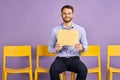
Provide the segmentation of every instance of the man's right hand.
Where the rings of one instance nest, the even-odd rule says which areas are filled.
[[[62,46],[60,44],[56,43],[55,48],[56,52],[59,52],[62,48]]]

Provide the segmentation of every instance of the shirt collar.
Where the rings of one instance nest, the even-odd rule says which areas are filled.
[[[63,23],[61,23],[62,29],[66,29],[66,28]],[[70,29],[74,28],[74,23],[72,23],[72,25]]]

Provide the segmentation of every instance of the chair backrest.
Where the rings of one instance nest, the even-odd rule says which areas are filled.
[[[101,63],[100,58],[100,46],[98,45],[89,45],[88,48],[88,50],[80,55],[83,56],[92,56],[90,57],[94,56],[98,57],[98,67],[102,66],[101,65],[100,61]]]
[[[100,56],[100,46],[96,45],[90,45],[89,44],[88,49],[85,53],[81,54],[81,56]]]
[[[48,50],[48,46],[46,45],[38,45],[37,48],[37,56],[56,56],[58,54],[50,53]]]
[[[45,56],[47,57],[50,56],[48,57],[53,56],[51,57],[57,56],[57,54],[51,53],[48,51],[48,46],[46,45],[38,45],[37,47],[36,60],[36,68],[40,67],[39,66],[39,59],[41,56]]]
[[[108,45],[108,55],[111,56],[120,56],[120,45]]]
[[[3,57],[3,70],[6,66],[6,58],[9,57],[23,57],[26,56],[24,57],[28,56],[29,58],[29,65],[31,69],[32,67],[32,61],[31,50],[31,46],[27,45],[23,46],[4,46],[3,49],[3,54],[4,52]]]
[[[120,56],[120,45],[108,45],[108,50],[107,63],[107,68],[109,68],[110,64],[110,57],[115,56]]]

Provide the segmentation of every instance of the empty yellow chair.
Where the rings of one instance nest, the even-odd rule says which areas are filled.
[[[36,63],[35,76],[35,80],[39,80],[38,77],[38,73],[49,73],[49,68],[45,68],[39,65],[40,64],[39,59],[40,61],[40,57],[44,56],[48,57],[52,56],[56,56],[58,55],[48,52],[48,46],[46,45],[38,45],[37,48],[36,59]],[[62,80],[62,72],[60,75],[60,80]],[[41,78],[40,80],[42,80]]]
[[[110,80],[114,80],[112,79],[113,73],[120,73],[120,68],[115,68],[110,65],[111,59],[110,57],[115,57],[119,56],[120,58],[120,45],[108,45],[108,52],[107,61],[106,74],[106,80],[108,80],[108,72],[110,76]]]
[[[32,63],[31,50],[31,46],[4,46],[3,51],[3,74],[2,78],[3,80],[7,80],[7,74],[11,74],[22,73],[28,73],[29,75],[30,80],[34,80],[32,78]],[[16,69],[7,67],[7,60],[8,56],[10,58],[16,57],[20,58],[18,57],[29,57],[29,66],[24,68]]]
[[[94,73],[98,75],[98,80],[102,80],[101,73],[101,66],[100,53],[100,46],[96,45],[90,45],[89,47],[88,45],[88,50],[84,53],[81,54],[81,56],[82,56],[86,57],[84,56],[89,57],[97,57],[98,62],[98,66],[97,67],[89,68],[88,69],[88,73]],[[71,80],[75,80],[75,73],[73,72],[71,72]],[[66,75],[65,74],[65,76],[66,76]],[[65,78],[65,80],[66,80],[66,79]]]

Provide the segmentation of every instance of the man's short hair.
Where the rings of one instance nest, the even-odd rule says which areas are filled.
[[[74,9],[73,6],[69,5],[66,5],[61,8],[61,11],[62,13],[63,9],[67,8],[72,10],[73,14],[74,13]]]

